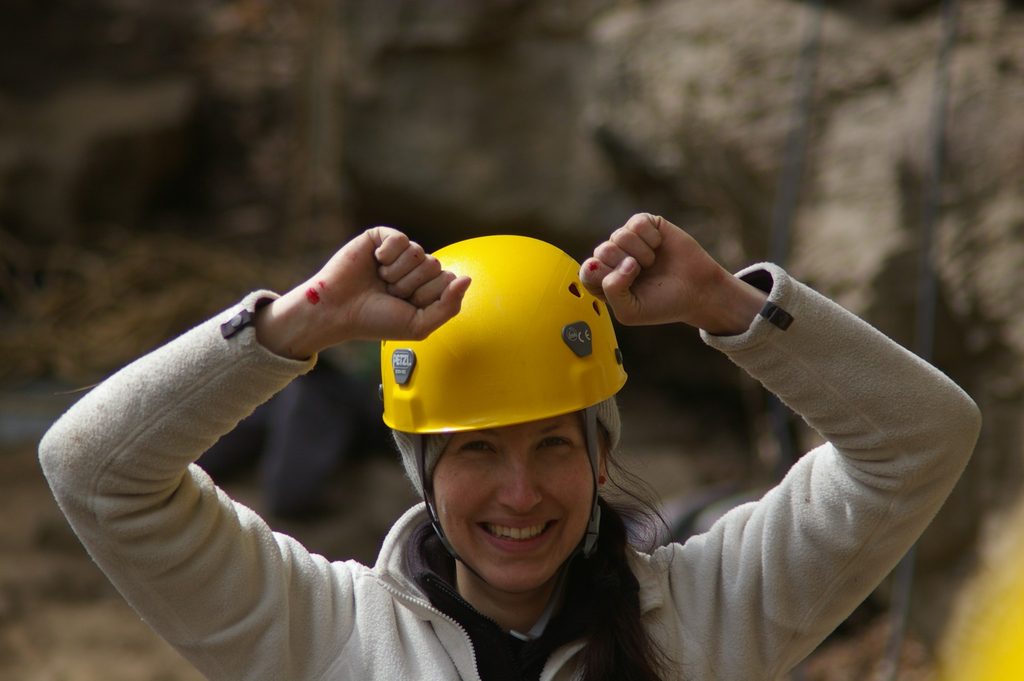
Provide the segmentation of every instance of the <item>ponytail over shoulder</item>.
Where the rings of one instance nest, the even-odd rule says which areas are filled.
[[[639,599],[639,584],[627,562],[628,538],[625,522],[622,515],[604,499],[600,499],[601,513],[600,537],[597,549],[585,563],[588,587],[593,596],[593,610],[587,634],[588,642],[581,654],[581,681],[661,681],[660,671],[667,665],[667,655],[650,636],[642,621]]]

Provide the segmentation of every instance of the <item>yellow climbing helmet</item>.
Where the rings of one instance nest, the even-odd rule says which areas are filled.
[[[1019,569],[1024,556],[1024,505],[1018,503],[1015,509],[994,527],[997,531],[986,543],[985,550],[981,552],[976,571],[957,597],[951,620],[945,631],[939,657],[940,661],[938,678],[942,681],[1021,681],[1024,677],[1024,649],[1021,645],[1021,632],[1024,627],[1024,573]]]
[[[393,429],[411,433],[439,433],[497,427],[531,421],[584,409],[616,394],[627,380],[609,312],[605,304],[587,291],[578,277],[579,263],[558,248],[530,237],[503,235],[473,238],[447,246],[434,254],[445,269],[472,279],[459,313],[423,341],[384,341],[381,345],[382,393],[385,423]]]

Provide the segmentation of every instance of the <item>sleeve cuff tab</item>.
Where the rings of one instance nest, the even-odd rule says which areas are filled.
[[[246,308],[242,309],[227,321],[221,324],[219,328],[223,338],[228,339],[234,336],[249,326],[254,326],[256,319],[256,312],[274,300],[272,297],[265,296],[257,299],[253,305],[254,309],[250,310]]]
[[[248,310],[243,309],[230,319],[220,325],[220,331],[222,336],[227,340],[238,333],[246,327],[252,325],[255,317],[253,313]]]
[[[772,302],[767,301],[759,313],[759,315],[775,326],[784,331],[787,330],[793,321],[793,316]]]

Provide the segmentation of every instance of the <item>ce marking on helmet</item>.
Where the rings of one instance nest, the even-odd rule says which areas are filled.
[[[592,353],[592,333],[588,324],[582,320],[565,326],[562,330],[562,339],[575,354],[580,357],[586,357]]]

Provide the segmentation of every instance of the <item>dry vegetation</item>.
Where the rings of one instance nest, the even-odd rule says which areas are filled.
[[[168,233],[110,233],[94,244],[62,242],[33,248],[0,231],[0,310],[7,309],[0,319],[0,384],[40,377],[54,377],[74,384],[103,375],[230,304],[253,288],[281,289],[296,280],[296,269],[279,253],[262,253],[229,240]]]

